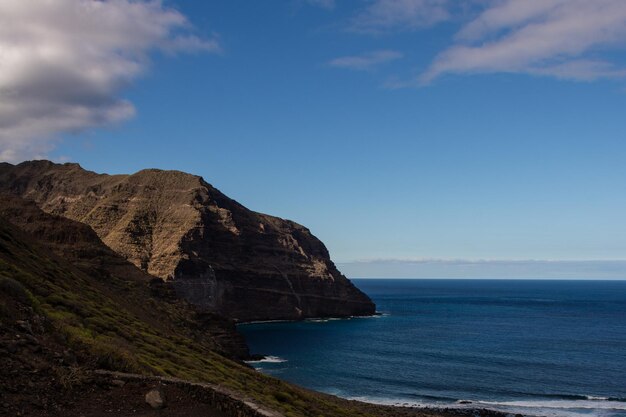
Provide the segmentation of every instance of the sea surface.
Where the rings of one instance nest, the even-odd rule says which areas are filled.
[[[376,302],[380,316],[339,320],[312,320],[304,322],[266,323],[239,325],[254,353],[269,355],[264,361],[251,363],[260,371],[309,388],[348,398],[385,404],[471,408],[488,408],[527,415],[548,416],[626,416],[626,281],[474,280],[411,280],[370,279],[353,281]]]

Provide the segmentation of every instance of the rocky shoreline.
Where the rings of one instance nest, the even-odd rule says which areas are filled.
[[[383,315],[379,312],[375,312],[372,314],[360,315],[338,316],[330,316],[310,317],[299,319],[287,319],[265,320],[237,321],[236,324],[239,325],[265,324],[276,323],[283,323],[306,322],[313,322],[333,320],[347,320],[365,318],[371,318]]]

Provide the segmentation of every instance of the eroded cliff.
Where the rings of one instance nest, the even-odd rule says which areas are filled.
[[[371,300],[340,273],[330,259],[327,249],[307,228],[290,221],[251,211],[223,194],[200,177],[177,171],[144,170],[132,175],[105,175],[86,171],[76,164],[57,164],[47,161],[32,161],[16,165],[0,164],[0,191],[9,192],[35,202],[45,211],[88,224],[109,247],[146,272],[172,282],[179,295],[197,305],[239,320],[298,319],[309,317],[365,315],[374,313],[375,307]]]

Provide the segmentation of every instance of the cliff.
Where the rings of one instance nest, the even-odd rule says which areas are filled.
[[[223,194],[200,177],[177,171],[144,170],[132,175],[105,175],[86,171],[77,164],[57,164],[47,161],[32,161],[16,165],[0,164],[0,190],[32,200],[46,212],[66,217],[89,225],[107,246],[147,273],[172,282],[179,296],[209,311],[213,311],[241,321],[277,319],[300,319],[308,317],[366,315],[373,314],[376,306],[341,273],[332,262],[325,246],[304,227],[293,222],[249,210]]]
[[[28,238],[33,239],[33,245],[45,252],[52,262],[61,263],[72,271],[66,279],[65,287],[86,286],[75,290],[79,292],[94,290],[123,307],[118,307],[118,311],[127,311],[128,315],[151,321],[156,317],[162,317],[156,322],[162,333],[175,333],[183,330],[197,341],[200,346],[234,359],[249,359],[249,353],[244,338],[237,332],[233,321],[218,315],[209,315],[192,307],[177,298],[169,285],[137,268],[105,245],[89,226],[66,218],[45,213],[34,204],[17,197],[0,194],[0,221],[18,228]],[[75,297],[70,296],[65,299],[55,291],[47,290],[48,294],[60,302],[61,306],[83,310],[88,306],[76,305]],[[19,261],[16,251],[11,250],[4,253],[13,262]],[[34,263],[28,265],[35,274],[40,266]],[[43,284],[32,288],[35,293],[41,291]],[[55,284],[62,280],[57,277]]]

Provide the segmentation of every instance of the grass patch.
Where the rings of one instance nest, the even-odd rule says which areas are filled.
[[[0,276],[0,291],[22,303],[28,305],[32,307],[38,307],[39,303],[38,301],[29,290],[28,290],[18,281],[10,277],[5,275],[6,276]],[[3,275],[8,273],[7,271],[3,271]]]

